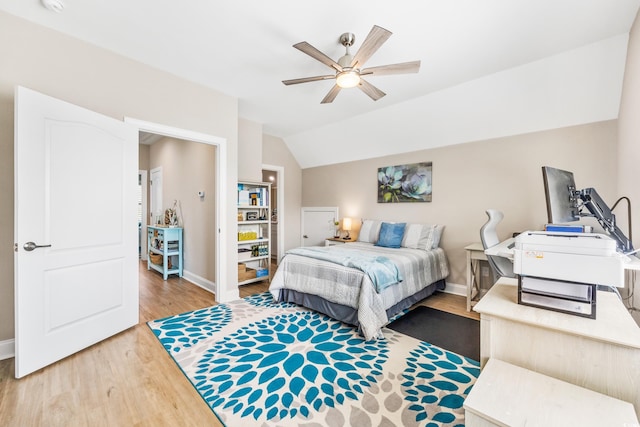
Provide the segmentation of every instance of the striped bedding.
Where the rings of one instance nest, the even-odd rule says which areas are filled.
[[[270,285],[270,290],[276,300],[280,300],[280,290],[287,289],[318,296],[330,302],[345,305],[357,310],[358,325],[367,340],[379,336],[381,327],[388,323],[386,310],[433,283],[448,276],[449,272],[447,260],[443,249],[439,248],[429,251],[419,249],[379,247],[369,243],[354,242],[339,246],[341,251],[350,248],[356,251],[365,250],[373,255],[386,257],[393,261],[397,266],[403,281],[387,287],[378,294],[368,275],[362,271],[325,260],[319,260],[295,254],[286,254],[279,266]]]

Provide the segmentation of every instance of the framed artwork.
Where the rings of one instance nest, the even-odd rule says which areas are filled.
[[[431,202],[432,198],[432,162],[423,162],[411,164],[378,168],[377,180],[378,182],[378,203],[419,202]]]

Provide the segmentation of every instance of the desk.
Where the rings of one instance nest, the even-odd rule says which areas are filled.
[[[590,319],[517,304],[517,279],[501,278],[473,309],[481,314],[481,347],[480,362],[483,367],[491,357],[505,362],[634,404],[636,414],[640,413],[640,329],[615,293],[599,291],[597,295],[597,319]]]
[[[484,246],[480,243],[473,243],[465,247],[467,263],[466,262],[467,282],[467,311],[471,311],[471,307],[475,304],[474,298],[480,291],[480,287],[478,279],[479,265],[481,261],[487,261],[487,257],[484,252]]]

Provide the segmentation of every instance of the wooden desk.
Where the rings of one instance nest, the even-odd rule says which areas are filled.
[[[596,320],[517,304],[517,280],[501,278],[473,309],[481,314],[481,366],[485,365],[490,357],[634,404],[636,414],[640,414],[640,329],[617,296],[610,292],[597,292]]]
[[[480,293],[480,285],[478,279],[479,265],[481,261],[487,261],[487,257],[484,252],[484,246],[480,243],[473,243],[465,247],[467,263],[466,262],[467,282],[467,311],[470,311],[472,306],[475,304],[474,298]]]

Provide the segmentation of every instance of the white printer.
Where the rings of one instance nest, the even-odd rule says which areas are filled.
[[[624,262],[628,258],[616,251],[616,241],[607,235],[594,233],[572,233],[541,231],[527,231],[515,237],[514,258],[514,272],[519,275],[519,291],[518,295],[519,303],[568,313],[586,317],[595,318],[597,285],[624,287]]]

